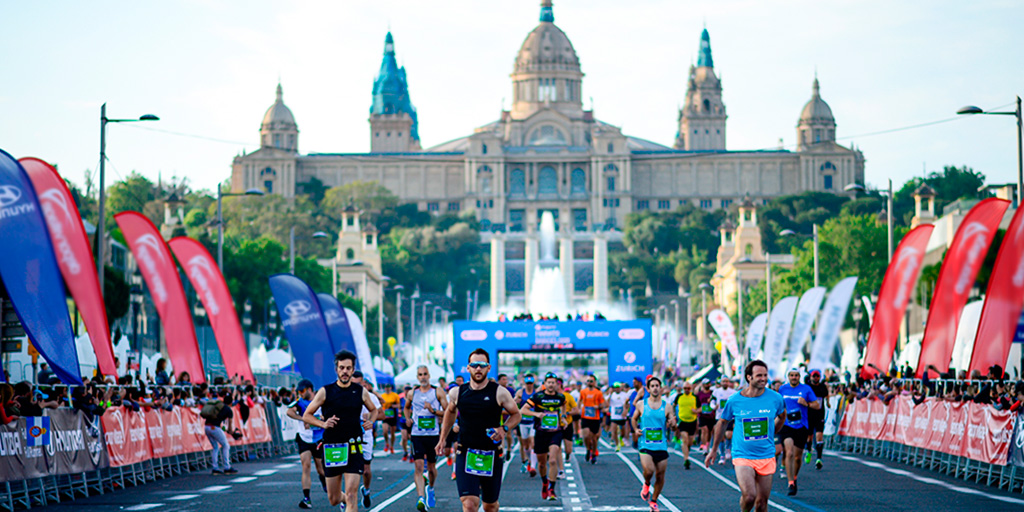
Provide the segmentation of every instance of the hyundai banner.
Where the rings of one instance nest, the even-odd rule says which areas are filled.
[[[0,150],[0,239],[2,243],[0,250],[0,276],[14,306],[15,311],[32,343],[64,384],[82,385],[79,362],[70,319],[65,299],[65,291],[44,216],[30,179],[20,164],[6,152]]]
[[[768,317],[768,313],[761,313],[752,320],[748,329],[745,347],[747,362],[756,359],[759,351],[761,351],[764,339],[766,326]]]
[[[454,321],[454,370],[456,374],[466,375],[469,354],[478,347],[489,351],[492,364],[489,370],[489,376],[496,379],[499,372],[498,355],[502,351],[525,352],[529,351],[552,352],[607,352],[609,382],[630,382],[635,376],[643,379],[652,372],[652,325],[650,320],[632,320],[628,321],[529,321],[495,322]]]
[[[781,365],[798,300],[796,296],[788,296],[779,301],[770,312],[763,354],[763,361],[767,364],[770,378],[774,378],[781,374]]]
[[[319,388],[337,380],[331,341],[316,294],[305,282],[291,274],[277,274],[269,278],[269,285],[288,341],[301,374]]]

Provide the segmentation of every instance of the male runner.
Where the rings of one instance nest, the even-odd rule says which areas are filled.
[[[824,440],[825,410],[830,407],[829,389],[826,383],[822,380],[822,376],[820,371],[816,369],[812,369],[809,375],[809,379],[808,384],[818,399],[824,401],[823,407],[808,410],[808,422],[811,433],[808,437],[806,448],[807,451],[804,462],[810,464],[810,450],[813,442],[817,457],[815,463],[815,468],[819,470],[823,468],[822,458],[822,454],[824,446]]]
[[[453,389],[449,393],[439,440],[435,449],[438,456],[445,450],[445,438],[458,413],[460,419],[459,446],[456,463],[457,477],[456,481],[462,505],[463,512],[477,512],[482,501],[485,512],[497,512],[499,508],[498,500],[501,486],[503,461],[500,455],[501,444],[508,431],[519,423],[522,416],[510,393],[487,378],[490,365],[488,351],[476,348],[470,355],[467,367],[471,377],[470,382]],[[501,424],[503,412],[507,412],[509,416],[505,424]]]
[[[720,388],[715,389],[712,393],[712,406],[715,412],[716,421],[721,418],[722,411],[730,398],[736,393],[731,379],[727,377],[723,377]],[[731,458],[731,454],[730,443],[726,443],[723,447],[722,453],[720,455],[718,463],[723,464]],[[725,436],[727,441],[731,441],[732,435],[732,422],[727,422],[724,427],[726,431]]]
[[[372,482],[372,471],[371,467],[373,456],[373,450],[375,442],[375,430],[373,427],[374,422],[381,417],[380,409],[382,401],[378,395],[374,393],[372,383],[364,379],[361,371],[357,370],[353,372],[352,379],[354,383],[362,385],[369,393],[369,397],[374,404],[377,410],[373,411],[364,406],[361,412],[361,417],[365,420],[369,420],[371,424],[371,428],[364,431],[362,440],[363,450],[362,454],[365,462],[363,477],[363,482],[359,490],[362,497],[362,503],[364,507],[370,508],[372,504],[370,493],[370,485]]]
[[[440,432],[438,418],[443,416],[447,400],[444,392],[430,384],[429,368],[425,365],[417,367],[417,378],[420,385],[408,392],[404,415],[406,422],[411,428],[411,438],[415,465],[414,478],[418,495],[417,508],[420,512],[424,512],[429,508],[436,506],[434,488],[437,478],[435,446],[438,444]],[[424,463],[427,467],[429,483],[425,485],[424,478]]]
[[[579,410],[578,403],[574,396],[564,387],[562,378],[557,378],[558,391],[565,395],[566,405],[563,421],[564,425],[562,437],[565,449],[558,454],[557,459],[559,470],[557,476],[558,480],[564,478],[564,458],[573,453],[575,434],[574,428],[579,414]]]
[[[682,450],[684,457],[684,468],[689,471],[690,468],[689,453],[697,431],[697,414],[700,410],[698,405],[696,396],[692,392],[693,384],[687,381],[684,381],[681,394],[677,395],[675,404],[678,421],[678,434],[681,441]]]
[[[633,382],[633,390],[629,393],[628,400],[628,412],[626,417],[631,419],[635,411],[636,404],[641,397],[642,399],[644,390],[643,383],[640,377],[634,377]],[[638,432],[632,428],[632,422],[627,422],[627,426],[631,432],[632,442],[633,449],[638,449]]]
[[[711,430],[715,425],[715,414],[711,403],[713,396],[710,380],[706,379],[701,380],[701,384],[695,394],[701,410],[698,416],[698,426],[701,436],[701,450],[706,452],[713,433]]]
[[[787,495],[792,496],[797,494],[797,478],[802,462],[802,450],[810,433],[808,422],[808,408],[821,409],[821,405],[810,386],[800,383],[800,371],[795,368],[788,372],[788,383],[780,387],[779,392],[784,399],[786,408],[786,420],[779,436],[783,446],[785,465],[789,483]]]
[[[383,416],[383,435],[385,443],[384,453],[395,453],[394,448],[396,431],[398,430],[398,418],[399,412],[398,405],[400,398],[391,385],[385,384],[382,387],[384,392],[379,395],[382,401]]]
[[[413,462],[411,451],[409,451],[409,443],[411,436],[411,425],[405,420],[409,417],[404,414],[406,407],[407,399],[411,397],[412,386],[405,385],[404,392],[400,394],[399,409],[402,413],[399,423],[401,430],[401,444],[403,451],[403,462]]]
[[[323,429],[309,426],[303,422],[304,429],[297,433],[295,439],[300,457],[302,468],[301,483],[304,496],[298,507],[306,510],[312,508],[310,497],[311,483],[310,473],[312,462],[315,461],[316,469],[322,486],[326,493],[326,478],[324,472],[322,451],[317,449],[317,445],[322,441]],[[314,397],[313,383],[303,378],[297,385],[296,389],[299,399],[292,403],[286,413],[288,417],[301,422],[302,416]]]
[[[506,462],[510,461],[512,456],[513,436],[505,436],[504,444],[505,460]],[[513,396],[516,390],[509,385],[509,378],[507,374],[502,373],[498,375],[497,383],[508,390]]]
[[[536,469],[537,465],[536,455],[533,450],[535,431],[533,417],[523,417],[518,429],[521,443],[520,442],[521,462],[522,460],[521,472],[528,472],[531,477],[535,477],[537,473]],[[536,393],[535,378],[531,373],[524,376],[524,387],[518,390],[515,395],[515,400],[517,407],[522,408],[526,401]]]
[[[566,395],[558,391],[557,376],[553,373],[546,373],[544,383],[544,389],[530,397],[521,410],[523,415],[534,418],[536,430],[534,451],[537,455],[539,472],[542,478],[542,499],[552,501],[556,499],[554,479],[548,479],[556,474],[558,466],[558,458],[561,452],[562,437],[564,424],[562,420],[567,408]]]
[[[758,512],[766,512],[776,465],[773,436],[778,426],[782,424],[786,409],[783,399],[777,392],[767,389],[768,373],[767,365],[763,361],[755,360],[747,364],[744,374],[749,385],[728,401],[714,430],[713,444],[705,457],[705,466],[712,465],[717,447],[724,437],[725,422],[735,419],[736,431],[732,441],[733,461],[738,485],[741,491],[740,506],[743,512],[754,509]]]
[[[643,471],[644,483],[641,492],[641,498],[648,503],[652,512],[659,512],[657,501],[664,484],[668,458],[667,433],[674,429],[675,420],[674,411],[661,396],[661,381],[657,376],[650,376],[647,381],[647,398],[638,402],[631,420],[635,431],[640,433],[639,445],[640,460]],[[650,484],[652,475],[655,479],[653,493]]]
[[[596,386],[596,379],[594,375],[586,375],[586,387],[580,391],[580,404],[582,408],[581,419],[581,428],[586,451],[586,460],[595,465],[598,454],[598,441],[600,437],[601,425],[601,412],[607,408],[603,393]]]
[[[615,451],[618,452],[624,444],[624,438],[626,434],[625,425],[625,414],[627,405],[628,395],[623,389],[620,383],[617,382],[612,385],[612,393],[609,398],[609,413],[611,424],[611,430],[612,440],[615,447]]]
[[[325,429],[319,449],[323,449],[328,498],[332,507],[341,504],[341,510],[358,511],[357,491],[361,475],[364,471],[364,461],[361,456],[363,432],[371,430],[377,409],[368,390],[357,384],[352,379],[356,357],[352,352],[343,350],[335,355],[335,368],[338,380],[318,390],[312,401],[303,413],[302,420],[310,426]],[[371,415],[360,420],[362,409],[367,409]],[[315,415],[319,411],[326,420],[317,419]]]

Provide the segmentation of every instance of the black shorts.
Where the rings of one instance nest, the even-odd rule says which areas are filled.
[[[397,427],[398,423],[398,418],[396,417],[385,417],[382,421],[383,423],[392,427]]]
[[[575,432],[572,424],[570,424],[563,429],[562,430],[562,439],[564,440],[573,441],[574,439]]]
[[[425,459],[429,463],[436,463],[436,446],[439,441],[439,435],[427,435],[425,436],[411,436],[413,455],[413,460]]]
[[[619,427],[624,427],[626,423],[626,419],[611,419],[610,421],[616,425],[621,426]]]
[[[680,432],[684,432],[692,436],[696,435],[697,427],[697,421],[688,422],[680,421],[676,429]]]
[[[824,414],[816,415],[818,414],[810,414],[809,412],[808,417],[809,429],[811,433],[822,432],[824,431],[825,418]]]
[[[312,453],[313,458],[318,459],[323,459],[323,451],[320,449],[318,449],[318,442],[307,443],[300,438],[297,433],[295,439],[298,448],[298,452],[300,455],[308,451]]]
[[[347,465],[336,467],[327,467],[325,461],[324,475],[328,478],[341,476],[345,474],[363,474],[366,462],[363,456],[361,443],[354,446],[350,445]],[[320,442],[317,449],[320,453],[320,458],[324,458],[324,443]]]
[[[658,450],[640,449],[638,453],[650,455],[655,465],[668,459],[669,457],[667,450]]]
[[[702,415],[698,415],[698,426],[701,428],[707,427],[710,428],[714,428],[716,421],[713,415],[706,415],[700,414]]]
[[[446,448],[451,449],[458,440],[458,434],[452,430],[446,438]]]
[[[488,477],[473,475],[465,473],[466,456],[465,449],[460,448],[455,460],[456,482],[459,496],[478,496],[483,503],[497,503],[501,489],[503,460],[499,451],[495,450],[492,472],[492,476]]]
[[[784,425],[779,433],[779,440],[782,445],[786,439],[793,439],[795,446],[802,449],[810,432],[807,428],[793,428],[788,425]]]
[[[411,432],[411,425],[410,425],[406,422],[404,418],[401,418],[399,422],[400,425],[402,430],[406,432]]]
[[[563,430],[558,430],[552,431],[537,429],[535,435],[535,441],[533,449],[535,454],[542,455],[547,455],[549,452],[549,447],[554,446],[560,448],[563,441]]]
[[[589,419],[583,418],[581,421],[581,428],[589,430],[593,433],[599,433],[601,428],[601,421],[598,419]]]

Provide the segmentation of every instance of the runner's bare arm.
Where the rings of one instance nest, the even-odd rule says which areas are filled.
[[[363,389],[362,401],[368,412],[368,416],[366,420],[363,424],[363,428],[367,430],[371,429],[373,427],[373,423],[377,420],[380,413],[378,409],[371,398],[369,390]]]
[[[321,388],[316,393],[313,399],[305,411],[302,417],[302,421],[308,425],[321,428],[331,428],[338,419],[333,416],[325,421],[315,418],[314,414],[318,411],[325,401],[326,395],[325,389]]]
[[[666,407],[667,417],[667,423],[670,428],[674,430],[677,424],[676,411],[676,407]]]
[[[721,443],[724,438],[726,420],[719,419],[716,423],[713,429],[712,441],[712,445],[709,449],[705,458],[705,465],[708,466],[712,465],[717,452],[717,448]]]
[[[812,409],[820,410],[822,407],[822,402],[821,398],[819,398],[813,402],[809,402],[807,406]]]
[[[633,414],[630,418],[631,425],[635,431],[639,431],[638,423],[637,422],[642,414],[643,414],[644,404],[643,402],[635,402],[635,409]]]
[[[404,409],[403,407],[403,414],[404,420],[409,427],[413,424],[412,413],[412,391],[407,393]]]
[[[439,410],[433,411],[435,415],[443,415],[447,407],[448,403],[447,395],[440,390],[439,388],[435,388],[435,393],[440,405],[441,406]]]
[[[444,409],[444,413],[442,421],[442,425],[439,436],[439,446],[443,445],[455,422],[458,394],[458,386],[450,390],[448,394],[448,404]]]
[[[496,397],[498,404],[504,408],[505,412],[509,415],[504,424],[504,428],[507,434],[509,432],[517,426],[521,420],[522,415],[513,398],[507,389],[499,387]]]

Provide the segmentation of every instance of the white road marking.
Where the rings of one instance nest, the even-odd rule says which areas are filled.
[[[258,479],[257,478],[256,476],[246,476],[244,477],[240,477],[230,480],[231,483],[247,483]]]
[[[251,474],[260,477],[265,476],[269,476],[274,474],[277,473],[277,469],[267,469],[263,470],[257,471]]]
[[[641,484],[643,482],[643,476],[641,471],[624,455],[620,452],[616,452],[616,454],[629,468]],[[660,495],[658,499],[666,508],[672,512],[680,512],[682,511],[663,495]],[[611,445],[602,439],[601,441],[607,448],[614,449]]]
[[[630,506],[601,506],[599,507],[593,507],[590,512],[620,512],[618,511],[627,512],[648,512],[650,507]]]
[[[181,501],[193,499],[201,496],[197,494],[184,494],[182,495],[178,495],[171,497],[167,498],[167,500],[174,501]]]
[[[163,506],[163,503],[151,503],[147,504],[141,504],[129,507],[123,510],[130,511],[140,511],[149,510],[158,507]]]
[[[371,509],[367,512],[380,512],[406,495],[416,490],[415,481],[403,489]],[[440,466],[446,463],[448,457],[444,457],[437,460],[436,466]],[[506,471],[508,465],[506,465]]]
[[[301,457],[301,455],[291,455],[283,457],[284,459],[299,460]]]
[[[501,511],[510,512],[551,512],[560,511],[564,508],[560,506],[550,507],[529,507],[501,506],[500,509]]]
[[[704,465],[703,462],[694,457],[690,457],[690,461],[706,471],[716,478],[729,486],[740,493],[739,485],[725,477]],[[768,504],[784,512],[795,512],[793,510],[781,505],[774,501],[769,500]],[[671,452],[681,457],[685,456],[678,450],[672,448]]]
[[[1003,502],[1024,505],[1024,500],[1010,497],[991,494],[981,490],[955,485],[932,478],[921,476],[906,470],[892,468],[884,464],[872,461],[865,460],[848,455],[829,451],[828,454],[844,460],[856,462],[894,474],[910,478],[920,482],[937,486],[957,492],[974,496],[980,496]]]
[[[294,463],[290,464],[283,464],[275,466],[274,465],[275,469],[290,469],[295,467],[297,465]]]
[[[210,486],[199,490],[199,492],[218,492],[226,490],[232,487],[229,485],[219,485],[215,486]]]

